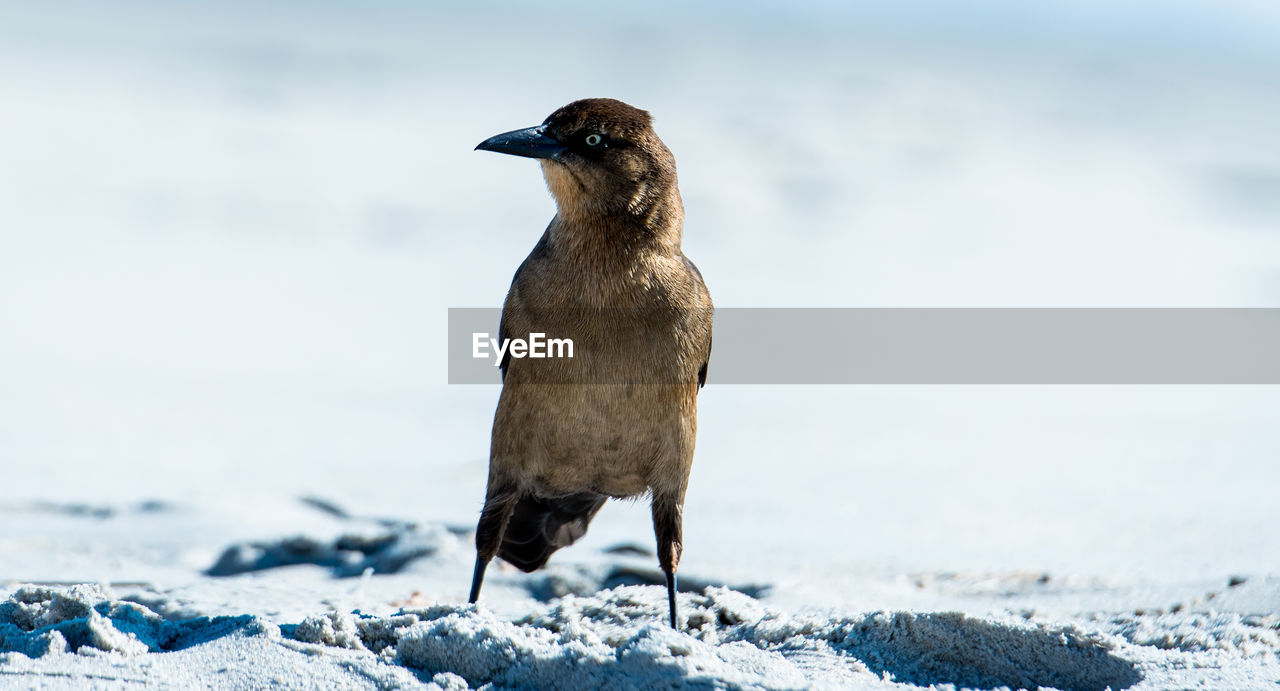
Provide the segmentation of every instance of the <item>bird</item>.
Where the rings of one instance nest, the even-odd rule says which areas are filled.
[[[502,388],[492,428],[487,488],[475,535],[477,553],[469,601],[477,602],[488,564],[496,556],[528,573],[544,567],[553,552],[580,539],[607,499],[649,499],[659,565],[665,577],[670,627],[677,628],[676,572],[683,552],[683,509],[695,448],[698,394],[706,381],[712,341],[713,304],[700,270],[681,251],[684,212],[673,155],[654,130],[650,113],[613,98],[588,98],[558,108],[539,125],[496,135],[480,143],[475,149],[538,159],[557,212],[513,277],[498,326],[500,342],[536,333],[572,341],[571,357],[513,357],[509,349],[500,361]]]

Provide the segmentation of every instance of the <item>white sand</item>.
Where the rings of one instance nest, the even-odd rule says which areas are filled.
[[[968,688],[1126,689],[1207,683],[1216,688],[1260,686],[1280,672],[1278,618],[1231,614],[1133,615],[1067,625],[999,618],[985,619],[954,613],[879,612],[856,616],[789,616],[723,587],[680,598],[687,627],[680,633],[661,625],[666,601],[657,587],[625,586],[585,598],[568,595],[513,621],[470,606],[450,605],[406,609],[385,617],[334,612],[308,617],[299,624],[278,626],[258,616],[191,617],[171,612],[164,615],[96,586],[57,587],[20,587],[0,609],[0,650],[5,650],[3,672],[21,683],[129,682],[144,679],[164,684],[250,685],[268,680],[290,688],[335,683],[389,687],[421,681],[446,687],[635,688],[702,686],[779,689],[807,687],[908,688],[947,684]]]
[[[730,589],[691,581],[698,592],[680,594],[681,631],[665,626],[665,594],[660,586],[622,585],[599,591],[613,579],[645,577],[648,557],[582,553],[587,563],[562,563],[532,577],[495,566],[480,608],[457,603],[466,583],[469,550],[444,527],[377,529],[358,519],[341,519],[351,531],[335,540],[292,538],[257,545],[256,552],[291,556],[245,562],[258,571],[196,578],[168,590],[138,585],[21,586],[8,589],[0,610],[0,672],[8,682],[74,688],[88,683],[236,687],[268,683],[294,689],[333,684],[387,688],[423,684],[452,688],[675,688],[914,688],[951,685],[958,688],[1157,689],[1205,684],[1212,688],[1260,688],[1280,678],[1280,579],[1247,579],[1167,607],[1124,611],[1089,611],[1089,601],[1126,595],[1103,584],[1054,584],[1052,577],[1005,577],[997,599],[1078,605],[1072,616],[988,606],[992,577],[949,576],[895,584],[868,581],[867,588],[924,591],[958,611],[788,611]],[[436,547],[404,562],[391,562],[386,574],[357,577],[334,571],[335,553],[393,552],[395,544],[422,544],[429,535]],[[232,545],[216,563],[226,566],[229,555],[251,552],[247,545]],[[964,614],[961,609],[994,611],[984,615]]]

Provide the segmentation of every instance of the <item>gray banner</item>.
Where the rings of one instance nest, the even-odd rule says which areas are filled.
[[[715,311],[713,346],[707,384],[1280,384],[1280,308],[916,308],[722,308]],[[449,309],[449,383],[454,384],[487,384],[500,382],[494,344],[486,342],[483,357],[475,358],[477,333],[496,340],[501,310],[484,308]],[[547,355],[547,343],[557,334],[544,334],[542,354]],[[511,337],[529,340],[525,333]]]

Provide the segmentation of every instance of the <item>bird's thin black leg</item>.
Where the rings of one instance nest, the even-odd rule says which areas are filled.
[[[473,604],[477,602],[488,563],[478,552],[474,568],[473,577],[469,598],[469,603]]]
[[[670,625],[673,629],[677,629],[677,606],[676,595],[677,589],[676,574],[673,572],[666,572],[666,583],[668,592]]]
[[[477,525],[476,534],[477,555],[469,599],[470,604],[477,602],[485,573],[488,564],[496,554],[502,542],[502,538],[518,497],[514,490],[508,488],[491,493],[487,498]]]
[[[666,577],[669,607],[669,620],[672,627],[677,629],[676,572],[682,552],[682,526],[681,505],[677,502],[655,495],[652,504],[652,512],[660,566]]]

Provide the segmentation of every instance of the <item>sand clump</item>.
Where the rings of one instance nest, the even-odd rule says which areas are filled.
[[[543,603],[530,600],[529,614],[509,620],[482,606],[455,604],[406,609],[384,616],[331,611],[279,626],[253,615],[203,617],[156,594],[117,597],[110,589],[93,585],[63,587],[30,585],[20,587],[0,604],[0,664],[13,674],[82,673],[93,679],[165,673],[174,684],[213,678],[212,686],[251,684],[267,675],[287,688],[322,678],[336,685],[400,686],[422,684],[429,688],[577,688],[658,689],[682,687],[774,689],[817,688],[1050,688],[1085,691],[1166,685],[1181,677],[1225,686],[1274,672],[1280,659],[1280,631],[1273,616],[1190,612],[1108,617],[1063,624],[1039,624],[1017,617],[977,617],[954,612],[786,613],[732,589],[716,587],[680,595],[681,631],[665,626],[665,592],[657,586],[622,586],[587,596],[566,596]]]
[[[926,686],[934,684],[980,687],[1091,689],[1127,689],[1142,678],[1134,665],[1115,654],[1113,641],[1102,635],[1086,635],[1070,627],[1049,628],[1011,622],[993,622],[958,614],[875,613],[857,617],[789,616],[765,607],[752,598],[725,588],[709,588],[705,594],[681,596],[687,627],[678,633],[662,625],[665,602],[658,588],[627,586],[588,597],[566,597],[533,614],[510,622],[471,606],[438,606],[382,618],[335,613],[309,618],[288,634],[300,640],[363,650],[428,673],[453,672],[474,686],[601,687],[636,689],[697,685],[771,689],[874,684],[891,680]]]
[[[279,629],[270,623],[249,615],[225,617],[199,617],[171,620],[136,602],[118,599],[109,588],[86,584],[67,587],[30,585],[22,586],[0,605],[0,653],[18,653],[35,658],[51,654],[97,651],[130,656],[181,649],[235,633],[279,637]]]

